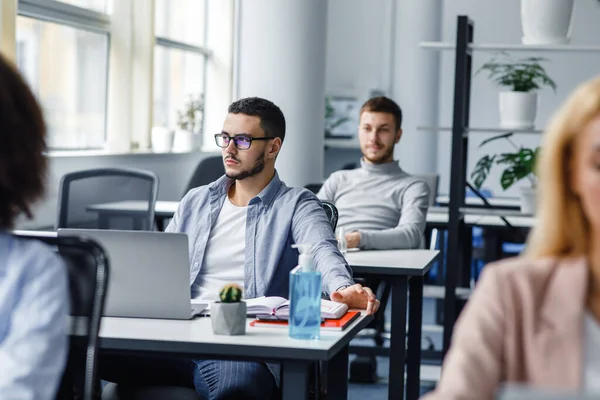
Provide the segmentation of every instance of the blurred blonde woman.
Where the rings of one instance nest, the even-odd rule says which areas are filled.
[[[502,384],[522,384],[551,389],[562,389],[600,393],[600,77],[579,86],[554,117],[543,138],[541,155],[537,167],[539,180],[537,220],[528,240],[526,254],[520,257],[492,264],[486,267],[477,287],[458,320],[453,335],[453,340],[443,366],[441,379],[436,389],[426,399],[492,399]]]

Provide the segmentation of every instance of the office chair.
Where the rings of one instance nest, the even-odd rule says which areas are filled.
[[[225,170],[222,157],[220,156],[210,156],[201,160],[194,171],[183,194],[184,197],[190,189],[209,184],[217,180],[225,174]]]
[[[321,188],[323,184],[321,183],[312,183],[304,186],[304,188],[308,189],[309,190],[315,194],[317,194]]]
[[[98,244],[91,240],[79,237],[55,237],[52,233],[19,231],[14,233],[17,237],[29,240],[39,240],[53,247],[63,259],[68,270],[70,297],[71,332],[69,350],[69,354],[57,396],[57,400],[74,399],[74,387],[82,391],[83,400],[93,400],[95,391],[100,388],[95,388],[98,342],[101,317],[103,313],[105,298],[109,275],[109,263],[105,252]]]
[[[55,228],[80,228],[103,229],[143,230],[152,230],[154,226],[155,203],[158,195],[158,177],[152,172],[143,170],[122,168],[102,168],[73,172],[65,175],[61,178],[58,205],[58,214]],[[134,201],[142,205],[139,212],[122,212],[100,213],[86,209],[89,205],[119,202]]]
[[[338,218],[338,211],[334,204],[330,202],[326,201],[322,201],[322,205],[332,226],[333,231],[335,232],[337,226]]]

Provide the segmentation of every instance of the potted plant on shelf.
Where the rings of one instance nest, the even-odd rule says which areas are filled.
[[[499,92],[499,104],[500,126],[507,129],[516,129],[525,130],[533,128],[537,110],[538,98],[537,90],[544,86],[548,86],[556,91],[556,84],[548,75],[540,63],[547,60],[540,57],[533,57],[517,60],[511,60],[505,52],[500,55],[496,56],[482,66],[477,73],[488,70],[490,79],[499,86],[508,88],[511,90]]]
[[[540,147],[533,148],[528,148],[516,145],[510,138],[513,134],[513,132],[497,135],[482,142],[479,147],[481,147],[491,142],[502,139],[507,140],[515,148],[515,152],[509,152],[482,156],[477,162],[474,170],[470,175],[475,187],[480,188],[488,176],[493,164],[505,166],[500,179],[501,186],[505,190],[521,180],[527,181],[528,185],[521,187],[521,211],[525,214],[535,214],[536,200],[535,191],[537,182],[537,178],[535,174],[535,164],[539,154]]]
[[[235,284],[229,284],[224,286],[220,292],[220,297],[221,301],[216,302],[211,305],[210,313],[213,332],[219,335],[244,335],[246,331],[246,317],[247,309],[246,304],[242,299],[242,291],[241,287]]]
[[[528,45],[546,45],[567,44],[570,40],[570,33],[573,14],[574,0],[521,0],[521,9],[522,43]]]
[[[173,143],[173,152],[189,152],[194,150],[197,144],[195,139],[201,132],[203,119],[204,105],[204,94],[200,94],[195,96],[190,95],[184,105],[183,110],[177,111],[177,129],[175,132]]]

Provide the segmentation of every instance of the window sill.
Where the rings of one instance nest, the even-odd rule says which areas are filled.
[[[149,155],[171,155],[175,156],[179,155],[202,154],[206,152],[199,150],[195,150],[187,152],[154,152],[151,150],[119,151],[100,149],[96,149],[94,150],[51,150],[46,154],[50,158],[60,158],[83,157],[110,156],[126,156]]]
[[[205,154],[220,155],[222,154],[220,148],[217,148],[213,146],[202,146],[200,149],[201,153]]]

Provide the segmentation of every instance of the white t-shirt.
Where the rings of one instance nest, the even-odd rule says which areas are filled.
[[[234,283],[240,285],[243,289],[244,281],[245,247],[247,207],[235,207],[227,197],[224,203],[216,222],[210,234],[201,268],[192,288],[192,293],[196,293],[195,299],[210,301],[219,300],[219,292],[224,285]]]
[[[584,314],[584,347],[583,388],[586,393],[600,393],[600,325],[594,316],[588,310]]]

